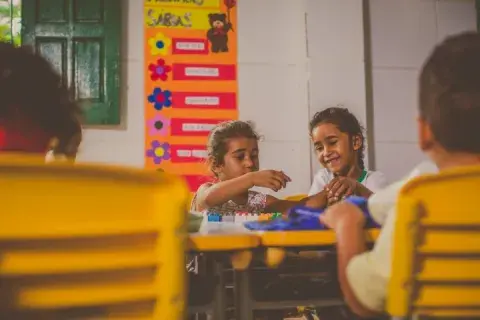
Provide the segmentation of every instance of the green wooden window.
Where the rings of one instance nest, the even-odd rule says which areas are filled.
[[[63,77],[64,81],[73,89],[76,98],[85,109],[85,125],[115,125],[120,124],[120,60],[121,18],[121,0],[24,0],[22,4],[22,44],[31,45],[39,52],[48,59]]]

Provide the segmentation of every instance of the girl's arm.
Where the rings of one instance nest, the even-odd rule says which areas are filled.
[[[197,192],[197,210],[204,210],[208,208],[220,205],[232,199],[237,196],[244,194],[251,188],[255,186],[269,188],[275,191],[285,188],[287,183],[291,181],[291,179],[281,171],[273,170],[259,170],[261,171],[250,172],[239,177],[213,184],[202,186]]]
[[[325,190],[314,195],[304,198],[299,201],[281,200],[275,197],[268,195],[267,198],[265,212],[276,212],[287,213],[289,209],[295,206],[300,205],[304,205],[308,207],[315,208],[325,208],[327,205],[327,194]]]
[[[212,184],[205,184],[200,187],[197,192],[196,206],[198,211],[201,211],[225,203],[233,198],[246,192],[254,186],[252,177],[248,174],[246,174],[236,178]]]

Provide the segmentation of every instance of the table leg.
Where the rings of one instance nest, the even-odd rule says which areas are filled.
[[[224,265],[219,257],[214,259],[213,268],[215,283],[213,307],[213,316],[212,314],[214,320],[224,320],[226,315],[226,309],[225,288],[224,269]]]
[[[235,282],[235,304],[236,320],[253,320],[253,313],[251,295],[250,268],[245,270],[235,270],[234,276]]]

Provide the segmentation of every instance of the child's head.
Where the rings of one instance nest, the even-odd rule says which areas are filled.
[[[444,161],[452,156],[480,156],[480,38],[480,34],[471,32],[448,38],[435,49],[424,65],[419,80],[419,140],[420,148],[428,154],[440,168]]]
[[[15,47],[8,43],[0,43],[0,150],[45,154],[51,146],[52,141],[55,140],[54,152],[64,154],[69,157],[74,157],[81,138],[81,127],[79,119],[81,112],[79,107],[74,101],[72,96],[59,75],[47,60],[27,47]]]
[[[310,122],[309,128],[310,134],[316,153],[319,162],[332,173],[340,175],[345,175],[355,166],[363,170],[364,168],[364,140],[363,129],[356,117],[345,108],[337,107],[331,107],[315,114]]]
[[[208,155],[208,160],[211,171],[221,180],[226,180],[238,177],[252,171],[257,171],[259,167],[258,146],[259,135],[255,132],[252,123],[238,120],[233,121],[228,121],[218,124],[210,133],[208,137],[207,147]]]

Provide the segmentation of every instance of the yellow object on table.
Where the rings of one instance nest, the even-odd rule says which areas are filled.
[[[306,194],[296,194],[298,195],[293,195],[285,197],[284,200],[293,201],[299,201],[309,196]]]
[[[33,159],[21,156],[0,156],[0,189],[2,197],[0,232],[0,292],[3,298],[0,308],[1,315],[12,314],[12,319],[23,312],[33,312],[36,318],[75,319],[182,319],[185,307],[185,277],[186,214],[187,188],[182,179],[166,174],[154,174],[142,170],[88,165],[71,165],[60,163],[45,165],[42,159]]]
[[[258,220],[259,221],[266,221],[271,220],[272,214],[270,213],[263,213],[259,215]]]
[[[478,203],[478,190],[480,190],[480,166],[449,170],[436,175],[420,177],[410,182],[402,189],[398,203],[394,238],[392,272],[388,293],[387,312],[395,318],[407,318],[418,316],[448,316],[457,319],[468,315],[471,319],[480,317],[480,217]]]
[[[274,213],[261,213],[258,217],[258,221],[267,221],[280,218],[282,217],[282,213],[276,212]]]

